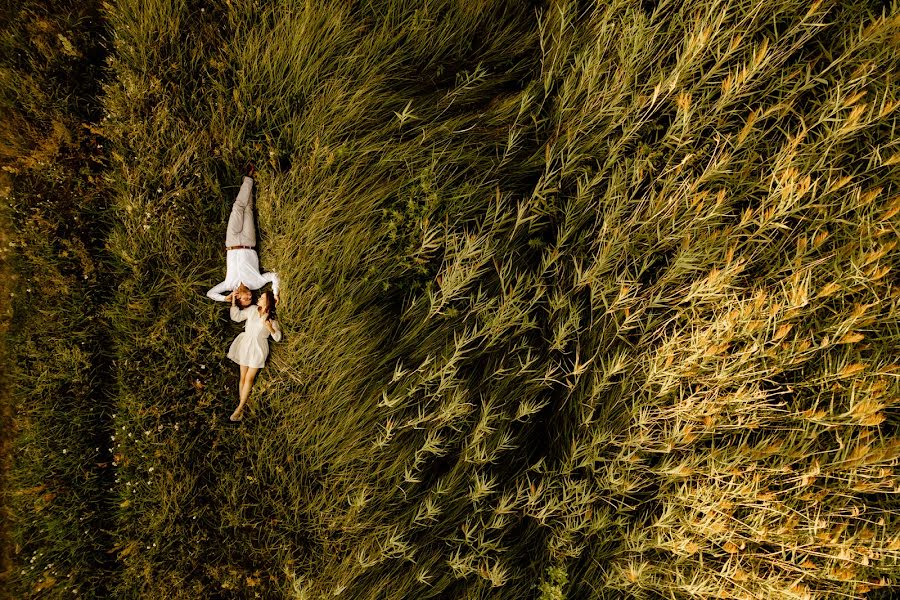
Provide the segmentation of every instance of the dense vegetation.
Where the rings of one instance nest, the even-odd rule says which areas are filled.
[[[3,100],[34,135],[4,138],[2,159],[13,177],[10,204],[18,288],[8,346],[14,363],[15,451],[6,484],[14,549],[8,584],[16,597],[218,598],[773,598],[888,597],[900,587],[900,412],[898,298],[900,14],[895,3],[822,1],[574,2],[361,0],[354,2],[119,0],[102,5],[102,23],[65,7],[20,9],[28,28],[4,23]],[[237,370],[224,355],[239,327],[202,294],[223,276],[225,222],[247,160],[256,163],[261,264],[282,275],[280,318],[285,334],[254,387],[249,414],[239,427],[226,420],[236,404]]]
[[[9,398],[0,390],[3,407],[3,521],[0,594],[15,598],[83,595],[108,598],[108,584],[116,559],[107,552],[112,544],[114,478],[103,439],[109,436],[112,395],[108,393],[111,360],[102,309],[112,285],[102,251],[109,228],[102,172],[106,166],[104,144],[91,124],[98,119],[105,29],[96,3],[68,2],[0,2],[0,102],[0,153],[2,198],[0,267],[3,275],[3,312],[14,316],[2,333],[7,352],[0,355],[0,386],[12,392]]]

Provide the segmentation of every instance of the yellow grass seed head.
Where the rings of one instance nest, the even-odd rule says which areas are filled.
[[[821,298],[829,296],[841,288],[840,284],[836,282],[830,282],[821,288],[816,298]]]
[[[862,371],[866,368],[866,364],[862,362],[857,362],[855,363],[849,364],[842,368],[837,374],[838,377],[842,378],[851,376]]]
[[[845,186],[852,181],[853,177],[852,175],[847,175],[837,180],[828,188],[828,192],[834,192],[839,190]]]
[[[823,244],[825,240],[829,237],[829,233],[827,230],[823,230],[815,235],[813,239],[813,248],[817,248]]]
[[[858,423],[863,426],[876,426],[880,424],[885,421],[886,417],[884,414],[879,412],[868,415],[858,420]]]
[[[900,195],[899,195],[892,198],[888,203],[885,211],[878,220],[880,221],[886,221],[890,219],[896,215],[900,210]]]
[[[888,273],[891,271],[891,267],[887,265],[873,265],[869,270],[865,272],[866,277],[871,281],[877,281],[881,279]]]
[[[858,332],[848,332],[836,343],[841,344],[849,344],[856,343],[862,340],[865,336]]]
[[[780,326],[773,337],[773,341],[777,341],[783,338],[790,332],[793,327],[793,323],[787,323]]]

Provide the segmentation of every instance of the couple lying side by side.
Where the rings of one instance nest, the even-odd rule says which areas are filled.
[[[245,176],[232,208],[226,234],[226,279],[208,291],[207,296],[213,300],[231,303],[230,316],[233,321],[245,323],[245,330],[236,337],[228,352],[228,358],[240,365],[239,405],[230,417],[230,421],[240,421],[252,386],[258,371],[263,368],[269,351],[268,340],[270,336],[276,342],[281,340],[281,332],[275,312],[279,297],[279,276],[274,272],[260,273],[258,255],[255,249],[256,239],[252,200],[253,178]],[[272,291],[264,291],[254,304],[252,291],[263,287],[268,283],[272,283]],[[227,291],[231,292],[226,296],[222,293]]]

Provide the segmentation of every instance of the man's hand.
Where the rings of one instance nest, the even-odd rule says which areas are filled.
[[[234,292],[232,292],[225,296],[224,299],[226,302],[231,302],[233,298]]]
[[[278,305],[279,301],[279,295],[277,294],[273,294],[274,299],[276,306]]]

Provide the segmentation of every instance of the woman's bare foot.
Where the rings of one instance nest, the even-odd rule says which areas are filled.
[[[230,417],[231,422],[232,421],[241,421],[243,417],[242,410],[238,409],[234,411],[234,412]]]

